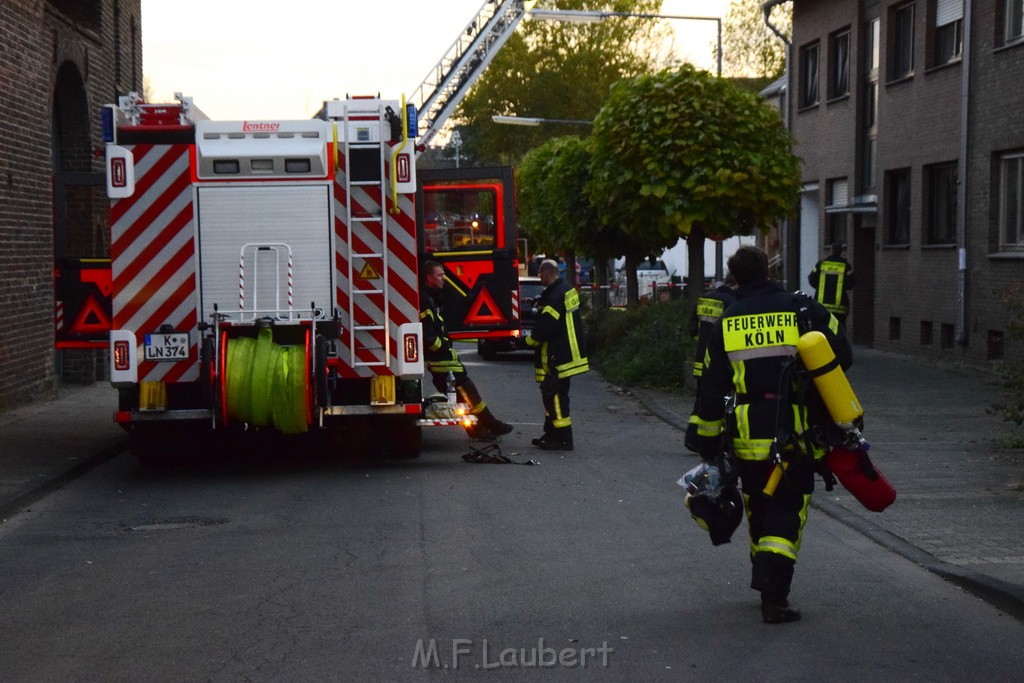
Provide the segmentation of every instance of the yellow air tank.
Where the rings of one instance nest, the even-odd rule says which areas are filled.
[[[852,425],[853,421],[863,415],[863,410],[842,368],[837,363],[831,370],[819,375],[812,376],[813,381],[827,408],[834,422],[842,426]],[[817,331],[810,331],[801,336],[797,345],[799,355],[805,366],[811,373],[835,361],[835,356],[824,334]]]

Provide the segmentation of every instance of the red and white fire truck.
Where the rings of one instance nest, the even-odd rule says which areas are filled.
[[[414,109],[397,101],[358,98],[326,102],[322,118],[296,121],[210,121],[184,96],[174,105],[150,105],[128,96],[105,109],[107,191],[111,201],[111,258],[112,280],[111,379],[122,399],[115,419],[133,431],[133,450],[144,459],[156,441],[147,437],[173,423],[201,422],[214,429],[242,425],[295,434],[341,422],[377,434],[379,448],[394,456],[418,455],[421,425],[463,425],[468,418],[425,419],[422,415],[424,363],[417,274],[420,251],[444,262],[453,291],[460,292],[465,309],[451,319],[465,337],[517,328],[514,221],[505,216],[495,188],[458,183],[420,188],[419,200],[439,210],[429,232],[418,230]]]
[[[108,195],[111,200],[111,380],[121,397],[115,419],[132,433],[132,450],[145,461],[179,424],[204,424],[214,430],[242,428],[294,435],[340,425],[362,445],[397,457],[419,455],[422,425],[466,425],[469,417],[423,417],[423,331],[419,321],[419,261],[427,257],[443,262],[449,282],[451,312],[446,318],[455,338],[514,334],[519,329],[514,197],[509,170],[417,183],[416,158],[525,15],[525,0],[487,1],[408,101],[356,98],[328,101],[313,120],[211,121],[180,93],[173,104],[145,104],[133,92],[103,110]]]

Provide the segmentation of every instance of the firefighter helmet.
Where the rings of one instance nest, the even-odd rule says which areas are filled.
[[[692,517],[702,529],[708,531],[713,545],[717,546],[730,542],[732,535],[740,524],[743,514],[743,503],[742,496],[734,485],[728,485],[716,491],[717,495],[713,495],[707,492],[701,492],[687,496],[686,503]]]
[[[453,419],[457,417],[455,407],[450,404],[445,395],[439,392],[435,392],[423,398],[424,412],[424,417],[428,419]]]

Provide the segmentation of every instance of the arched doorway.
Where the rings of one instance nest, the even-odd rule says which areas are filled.
[[[107,258],[109,246],[103,173],[95,172],[88,98],[83,79],[77,65],[69,61],[60,65],[54,85],[51,135],[53,187],[54,244],[55,267],[62,277],[71,272],[77,273],[83,263],[96,264],[94,260]],[[73,383],[90,383],[107,376],[106,351],[83,348],[64,348],[57,352],[56,365],[58,374],[63,381]],[[58,288],[58,327],[74,322],[72,312],[65,309],[61,292],[63,285]]]

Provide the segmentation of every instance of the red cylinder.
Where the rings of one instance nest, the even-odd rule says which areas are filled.
[[[825,462],[844,488],[848,490],[867,510],[881,512],[895,501],[896,493],[894,489],[885,477],[873,464],[866,452],[851,450],[835,446],[825,457]]]

